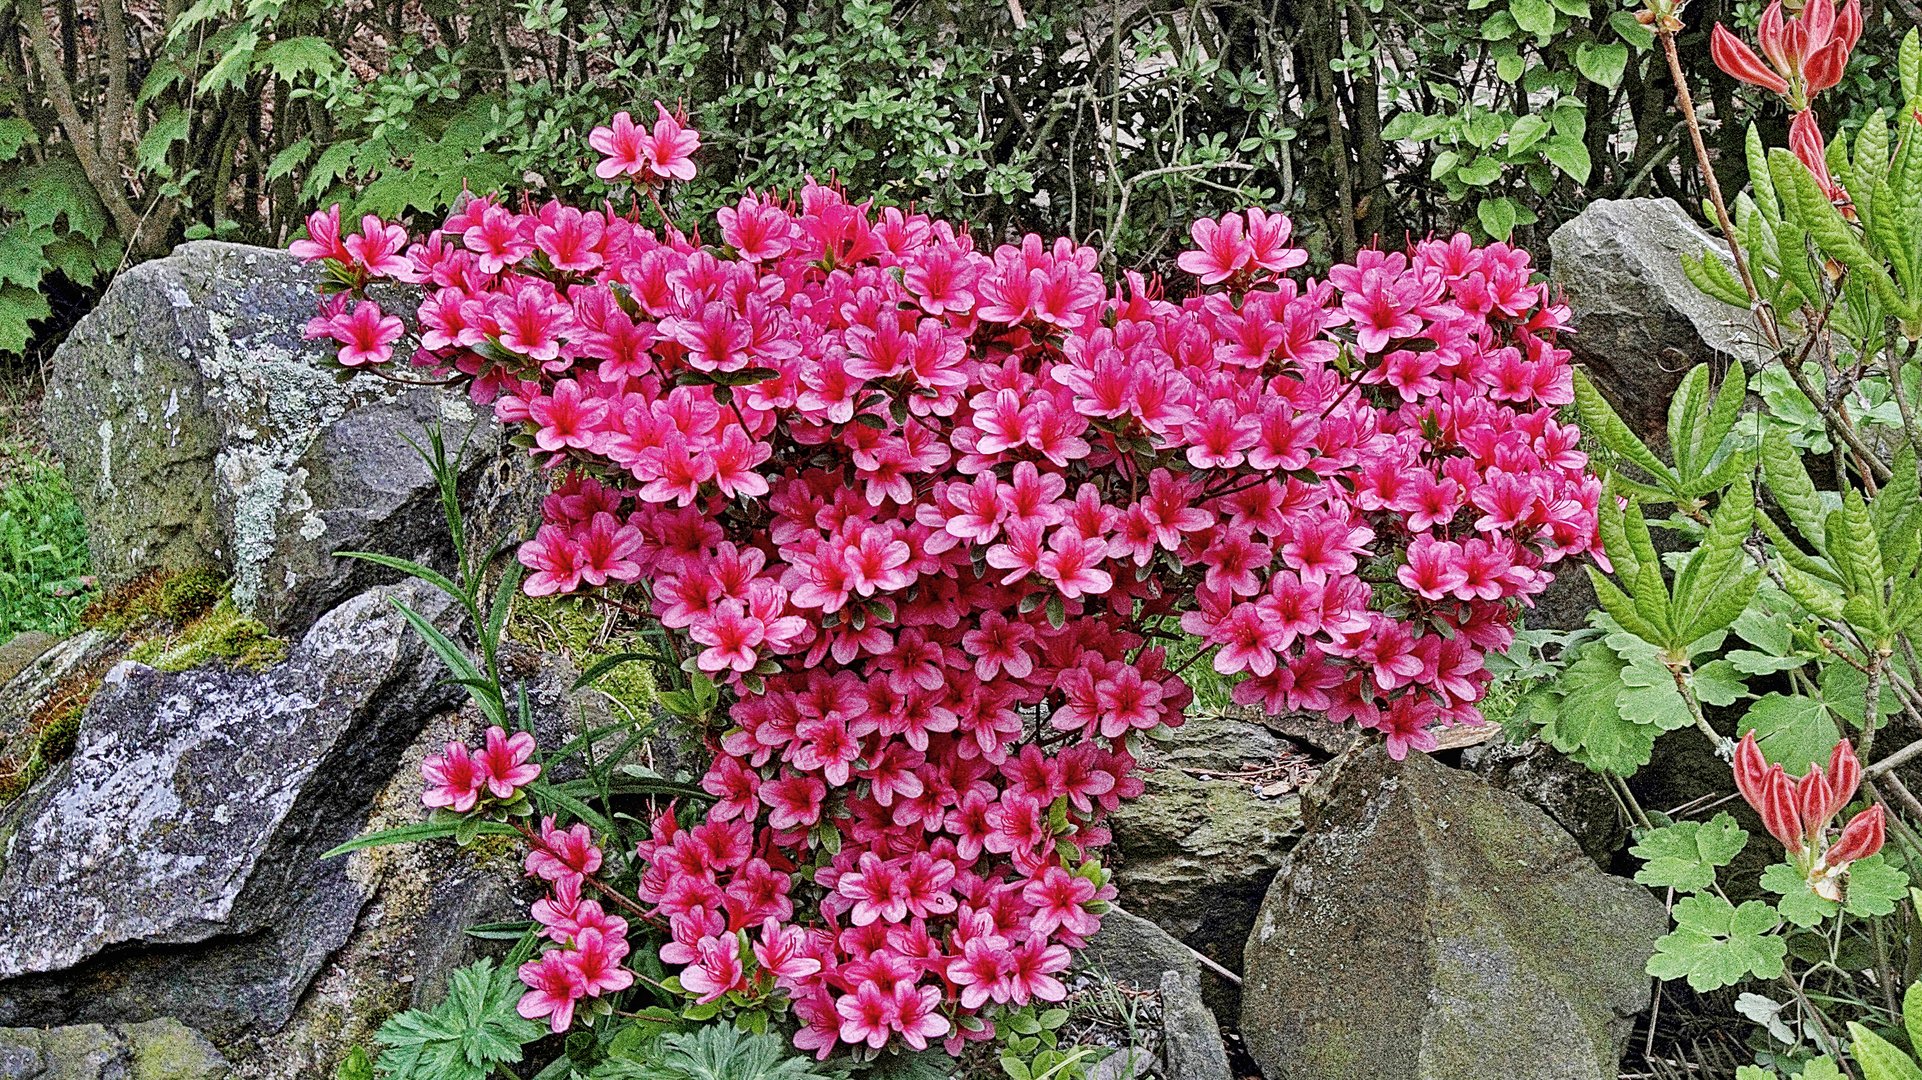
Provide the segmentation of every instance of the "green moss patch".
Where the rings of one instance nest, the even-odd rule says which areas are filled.
[[[619,629],[619,622],[589,600],[579,597],[522,598],[518,598],[507,634],[514,641],[546,652],[563,654],[582,672],[610,657],[627,652],[652,652],[654,648],[635,631]],[[651,667],[647,662],[636,661],[619,665],[599,677],[593,687],[607,696],[628,718],[645,721],[653,718],[657,692]]]
[[[217,664],[221,666],[259,671],[286,659],[288,648],[286,642],[276,637],[259,621],[239,613],[230,598],[222,594],[213,608],[189,622],[176,633],[147,638],[133,648],[127,657],[163,671],[176,672]]]

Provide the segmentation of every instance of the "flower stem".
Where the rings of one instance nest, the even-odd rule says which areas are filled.
[[[1677,94],[1677,107],[1686,125],[1700,173],[1704,180],[1717,220],[1759,325],[1772,348],[1780,349],[1782,342],[1772,307],[1760,296],[1741,248],[1715,173],[1711,165],[1688,83],[1680,62],[1673,30],[1662,29],[1657,31]]]

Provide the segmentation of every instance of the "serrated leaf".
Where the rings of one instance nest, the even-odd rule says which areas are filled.
[[[1746,308],[1749,303],[1747,295],[1739,279],[1721,259],[1711,254],[1693,255],[1684,253],[1681,258],[1685,276],[1703,293],[1732,306]]]
[[[278,40],[259,52],[258,66],[271,71],[275,78],[295,85],[303,75],[327,76],[339,68],[341,59],[334,47],[322,38],[311,36],[300,36]]]
[[[186,140],[189,136],[190,122],[186,111],[178,109],[170,109],[148,129],[136,148],[136,161],[143,170],[167,176],[167,156],[172,145]]]
[[[1852,915],[1864,918],[1882,917],[1894,912],[1896,904],[1908,896],[1909,879],[1902,869],[1887,862],[1883,855],[1878,854],[1850,863],[1847,872],[1843,907]]]
[[[1582,430],[1616,455],[1637,465],[1658,481],[1671,486],[1677,483],[1677,478],[1627,426],[1584,372],[1578,369],[1574,373],[1575,398]]]
[[[1775,863],[1766,868],[1759,881],[1760,887],[1783,897],[1775,904],[1781,917],[1799,927],[1812,929],[1839,913],[1841,905],[1822,897],[1815,892],[1803,875],[1788,863]]]
[[[12,160],[26,147],[37,145],[38,137],[33,125],[25,119],[16,117],[0,118],[0,160]]]
[[[51,316],[51,310],[45,299],[37,290],[15,285],[0,286],[0,354],[21,354],[30,338],[31,323]]]
[[[1764,431],[1760,454],[1764,480],[1771,495],[1788,516],[1792,525],[1819,555],[1826,553],[1826,522],[1821,500],[1799,454],[1781,429],[1770,427]]]
[[[1748,834],[1724,811],[1707,822],[1691,821],[1679,822],[1644,833],[1630,851],[1645,863],[1635,874],[1636,882],[1653,887],[1671,887],[1683,892],[1700,892],[1714,886],[1717,868],[1730,865],[1748,842]]]
[[[1732,655],[1727,658],[1717,659],[1691,672],[1688,677],[1691,688],[1699,700],[1707,704],[1719,707],[1727,707],[1748,693],[1748,689],[1742,677],[1743,672],[1733,663]]]
[[[1800,776],[1814,763],[1826,762],[1838,739],[1838,734],[1823,702],[1816,698],[1770,693],[1753,703],[1738,724],[1738,736],[1753,732],[1766,761],[1779,764],[1791,775]]]
[[[1685,978],[1696,992],[1713,991],[1751,977],[1773,979],[1782,973],[1788,946],[1774,931],[1780,922],[1772,906],[1757,900],[1746,901],[1738,908],[1718,896],[1698,894],[1681,898],[1673,909],[1677,929],[1660,939],[1646,969],[1650,975],[1663,979]]]
[[[1542,739],[1594,771],[1627,776],[1649,761],[1654,742],[1661,729],[1654,725],[1640,725],[1622,718],[1615,701],[1623,686],[1620,676],[1624,665],[1618,655],[1603,642],[1590,641],[1578,650],[1551,688],[1531,694],[1533,716],[1540,722]]]

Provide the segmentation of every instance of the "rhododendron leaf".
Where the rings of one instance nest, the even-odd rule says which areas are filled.
[[[1850,1055],[1862,1071],[1863,1080],[1922,1080],[1922,1068],[1906,1053],[1858,1022],[1851,1021],[1847,1024],[1851,1042]]]
[[[1672,471],[1632,432],[1601,393],[1581,370],[1574,371],[1575,396],[1582,429],[1610,451],[1644,469],[1651,477],[1672,483],[1678,482]]]
[[[1681,258],[1684,274],[1701,292],[1732,306],[1746,307],[1748,303],[1747,294],[1740,281],[1722,260],[1712,253],[1693,255],[1685,253]]]
[[[1707,822],[1689,821],[1675,823],[1642,834],[1630,851],[1645,862],[1635,875],[1636,882],[1655,887],[1670,887],[1685,892],[1707,891],[1715,882],[1717,869],[1730,864],[1746,845],[1749,835],[1724,811]]]
[[[1781,922],[1773,906],[1758,900],[1746,901],[1738,908],[1716,895],[1696,894],[1681,898],[1673,908],[1676,929],[1659,940],[1647,967],[1648,974],[1665,980],[1684,978],[1696,992],[1713,991],[1751,977],[1771,979],[1783,973],[1787,944],[1775,931]]]
[[[1583,568],[1588,575],[1602,608],[1621,625],[1636,636],[1646,639],[1657,639],[1663,637],[1661,629],[1643,616],[1632,598],[1625,593],[1596,568],[1591,565]]]
[[[455,837],[463,820],[481,819],[460,819],[437,820],[394,827],[366,834],[346,842],[322,854],[321,859],[332,858],[369,848]],[[479,832],[489,835],[515,835],[515,830],[503,823],[482,821]]]
[[[1747,606],[1760,584],[1759,571],[1751,571],[1743,545],[1752,531],[1755,512],[1754,491],[1746,476],[1736,481],[1723,495],[1701,544],[1691,553],[1675,580],[1675,595],[1672,607],[1675,627],[1681,639],[1692,640],[1727,627]]]

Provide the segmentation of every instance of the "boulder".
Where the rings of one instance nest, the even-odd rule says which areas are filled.
[[[411,583],[375,589],[349,600],[317,621],[282,664],[260,673],[210,668],[169,675],[128,661],[114,666],[84,711],[72,757],[15,806],[8,817],[0,893],[0,1023],[19,1025],[124,1022],[183,1015],[217,1038],[281,1026],[327,956],[348,938],[368,897],[340,860],[319,861],[317,855],[360,832],[373,799],[427,719],[452,702],[439,663],[430,657],[390,601],[401,600],[432,617],[444,610],[436,592]]]
[[[1564,340],[1633,429],[1647,438],[1663,432],[1670,400],[1688,369],[1711,360],[1755,366],[1767,355],[1749,312],[1705,295],[1685,278],[1681,256],[1727,258],[1725,246],[1694,222],[1678,204],[1668,199],[1597,200],[1551,235],[1551,281],[1563,293],[1571,311],[1573,333]]]
[[[1499,739],[1463,751],[1462,765],[1500,788],[1520,796],[1544,811],[1574,837],[1583,850],[1598,866],[1606,870],[1627,842],[1628,832],[1617,796],[1611,793],[1607,780],[1534,738],[1518,745]]]
[[[1164,741],[1145,741],[1140,755],[1145,789],[1140,798],[1122,805],[1110,819],[1118,852],[1116,879],[1122,905],[1229,968],[1239,970],[1242,948],[1269,884],[1300,829],[1300,799],[1291,791],[1264,796],[1261,791],[1274,785],[1254,769],[1274,766],[1288,746],[1259,722],[1203,713],[1189,718]]]
[[[17,634],[0,647],[0,686],[4,686],[23,670],[60,641],[52,635],[36,631],[28,631]]]
[[[1294,781],[1312,775],[1312,765],[1296,744],[1279,736],[1265,718],[1208,712],[1189,717],[1183,726],[1143,742],[1139,751],[1144,787],[1142,797],[1121,806],[1110,820],[1115,836],[1115,880],[1122,904],[1227,969],[1240,971],[1243,947],[1267,889],[1300,828],[1300,803]],[[1239,1009],[1238,988],[1228,981],[1210,975],[1201,982],[1207,1006],[1230,1016]]]
[[[167,1018],[112,1027],[92,1024],[43,1029],[25,1028],[0,1028],[0,1080],[220,1080],[230,1075],[230,1065],[210,1042],[175,1018]]]
[[[389,1017],[408,1008],[430,1007],[442,1001],[450,973],[488,953],[503,953],[512,943],[483,941],[464,932],[473,925],[526,918],[528,905],[541,894],[522,879],[516,846],[490,838],[463,849],[450,839],[363,849],[342,860],[348,881],[368,899],[345,942],[327,958],[285,1024],[274,1030],[253,1030],[227,1042],[237,1073],[249,1080],[296,1080],[333,1076],[339,1063],[355,1046],[371,1047],[375,1032]],[[433,717],[401,757],[375,801],[363,832],[414,823],[422,820],[420,762],[452,739],[474,741],[484,722],[458,711]]]
[[[490,502],[501,489],[481,481],[503,462],[503,432],[462,396],[433,387],[404,387],[366,373],[347,378],[323,365],[329,346],[303,339],[303,326],[315,311],[317,274],[283,251],[199,240],[117,276],[95,309],[78,323],[53,357],[43,408],[45,429],[87,518],[95,572],[109,586],[149,571],[219,566],[231,574],[236,605],[282,632],[302,628],[321,612],[386,577],[369,564],[332,557],[337,550],[370,550],[412,557],[439,551],[447,541],[431,476],[405,440],[421,441],[425,422],[441,422],[451,451],[466,445],[471,489]]]
[[[1311,807],[1309,826],[1266,899],[1247,948],[1241,1031],[1248,1050],[1268,1076],[1300,1080],[1481,1080],[1493,1071],[1530,1080],[1612,1080],[1634,1016],[1648,1005],[1651,984],[1643,968],[1667,922],[1663,906],[1643,888],[1599,872],[1564,830],[1533,804],[1419,754],[1397,764],[1371,744],[1331,768],[1317,787],[1326,797]]]
[[[1110,980],[1160,994],[1160,1075],[1174,1080],[1232,1080],[1233,1076],[1215,1014],[1203,1001],[1200,966],[1190,951],[1153,923],[1116,908],[1103,916],[1101,929],[1081,955],[1081,962]],[[1123,1065],[1127,1064],[1127,1055],[1118,1055]]]
[[[0,808],[21,795],[64,756],[75,735],[80,712],[102,673],[120,653],[120,644],[107,635],[91,630],[37,649],[34,656],[22,659],[27,651],[23,649],[13,655],[19,666],[0,682]]]

